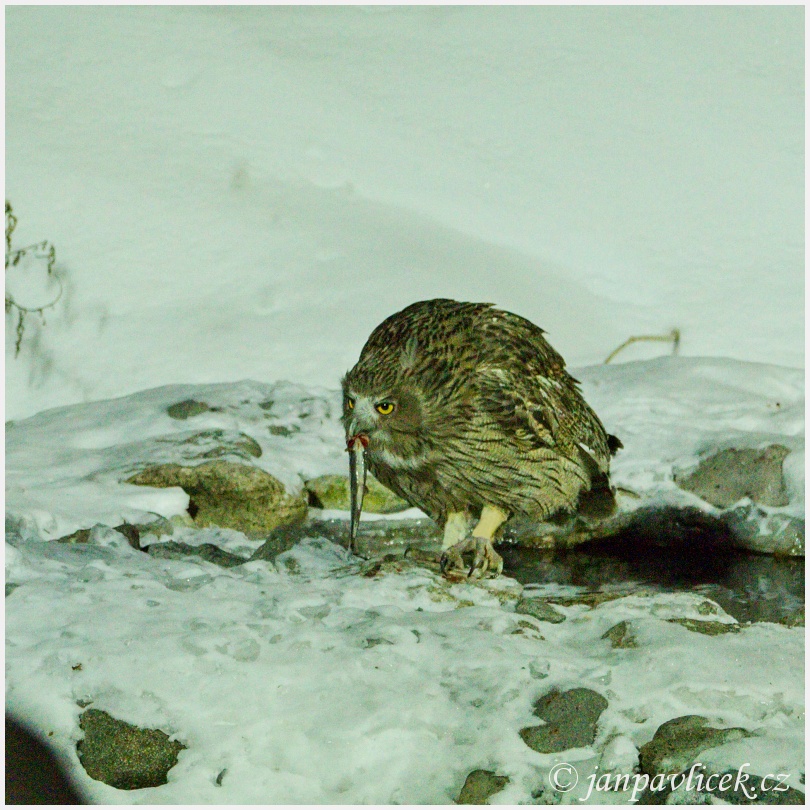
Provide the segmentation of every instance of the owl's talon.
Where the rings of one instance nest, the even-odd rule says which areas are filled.
[[[467,578],[480,578],[486,575],[496,577],[503,571],[503,561],[501,557],[494,549],[490,540],[481,537],[471,536],[444,550],[440,560],[440,567],[442,574],[446,575],[455,569],[466,573]],[[463,560],[463,555],[470,552],[474,554],[472,563],[468,570]]]
[[[464,570],[464,564],[461,554],[455,547],[462,544],[456,544],[456,546],[451,547],[443,551],[440,558],[440,570],[442,575],[446,575],[451,571],[457,569]]]
[[[472,578],[488,576],[493,577],[499,576],[503,568],[503,559],[494,549],[490,540],[475,536],[471,538],[475,543],[475,556],[468,577]]]

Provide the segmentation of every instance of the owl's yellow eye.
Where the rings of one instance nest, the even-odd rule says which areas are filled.
[[[386,401],[382,401],[384,402],[377,403],[375,407],[378,412],[383,415],[388,415],[392,413],[394,409],[394,403]]]
[[[346,402],[346,406],[347,410],[353,410],[355,405],[355,400],[352,398],[347,398]]]

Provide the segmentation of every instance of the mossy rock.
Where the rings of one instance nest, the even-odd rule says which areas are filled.
[[[702,751],[750,736],[749,732],[742,728],[719,729],[708,726],[708,719],[698,715],[688,715],[669,720],[661,725],[656,731],[652,740],[639,749],[641,771],[651,776],[658,774],[677,774],[688,769]]]
[[[296,496],[289,495],[281,482],[268,473],[255,467],[223,460],[217,460],[190,467],[173,464],[166,464],[148,468],[129,478],[126,483],[162,488],[181,487],[190,497],[189,513],[197,526],[216,526],[233,529],[252,535],[262,534],[282,525],[295,524],[303,521],[307,513],[307,503],[303,494]]]
[[[468,775],[456,801],[456,804],[479,805],[486,804],[491,796],[501,791],[510,781],[508,777],[498,775],[492,771],[476,769]]]
[[[629,623],[626,621],[621,621],[612,627],[600,637],[609,641],[613,649],[632,649],[638,647],[638,643]]]
[[[158,729],[143,729],[115,718],[103,710],[89,708],[82,713],[79,725],[86,735],[77,744],[77,751],[80,762],[90,777],[121,790],[134,790],[166,784],[168,771],[177,764],[178,754],[187,747],[178,741],[172,741],[166,733]]]
[[[555,753],[591,745],[595,740],[598,721],[602,713],[609,705],[607,700],[597,692],[586,688],[576,688],[565,692],[553,691],[542,697],[535,703],[534,714],[545,721],[545,725],[524,728],[519,732],[522,739],[530,748],[541,753]]]
[[[309,494],[309,502],[312,507],[325,509],[337,509],[346,511],[350,510],[350,485],[349,478],[341,475],[325,475],[305,482],[305,488]],[[363,503],[363,512],[386,514],[402,511],[411,507],[408,503],[385,487],[369,474],[366,481],[366,491]]]

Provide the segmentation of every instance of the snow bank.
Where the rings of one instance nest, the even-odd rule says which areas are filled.
[[[20,359],[12,361],[14,319],[8,321],[7,409],[13,419],[72,402],[103,399],[171,383],[274,379],[334,387],[375,325],[414,301],[440,296],[497,303],[538,323],[571,365],[597,363],[630,335],[682,330],[682,352],[798,366],[804,363],[802,288],[804,277],[804,25],[800,7],[361,7],[15,6],[6,13],[6,193],[18,215],[17,246],[50,239],[65,277],[65,296],[41,330],[32,319]],[[622,360],[659,354],[660,347],[635,346]]]
[[[184,445],[200,435],[222,440],[243,436],[255,441],[262,454],[248,461],[275,476],[293,492],[299,492],[304,481],[324,474],[348,472],[339,420],[339,392],[286,384],[242,383],[201,386],[169,386],[114,400],[51,410],[7,426],[7,513],[31,523],[42,538],[55,538],[100,522],[110,526],[184,514],[189,501],[182,490],[145,488],[121,483],[140,468],[164,462],[183,461]],[[625,444],[612,463],[612,484],[633,494],[622,499],[623,509],[636,509],[645,506],[695,506],[712,513],[720,512],[674,483],[675,472],[694,468],[702,457],[729,447],[759,448],[778,442],[790,450],[783,466],[789,505],[775,508],[739,504],[766,521],[776,516],[804,521],[804,400],[802,371],[729,360],[689,358],[664,358],[656,360],[577,370],[585,394],[609,430]],[[171,419],[166,410],[187,399],[205,403],[209,409],[187,419]]]
[[[565,621],[553,624],[513,611],[523,589],[510,578],[453,585],[407,559],[368,568],[324,537],[310,536],[272,562],[263,559],[226,569],[198,559],[165,559],[137,551],[109,525],[183,515],[188,500],[182,491],[145,489],[119,483],[137,466],[179,452],[191,434],[248,436],[262,451],[249,460],[297,488],[310,476],[345,471],[336,392],[283,384],[242,383],[205,386],[169,386],[114,400],[52,410],[7,426],[6,662],[8,706],[45,730],[92,801],[113,803],[449,803],[475,768],[494,771],[511,781],[491,802],[572,801],[583,795],[604,754],[605,768],[633,764],[637,750],[666,719],[699,713],[716,726],[739,726],[754,733],[754,749],[733,742],[712,751],[714,768],[737,768],[755,757],[757,773],[787,773],[798,788],[803,765],[803,629],[760,623],[712,637],[667,619],[734,623],[719,606],[697,593],[642,593],[606,601],[571,602],[578,589],[545,583],[525,589],[526,596],[560,599]],[[715,447],[781,442],[798,456],[803,452],[803,392],[801,372],[772,366],[683,358],[580,370],[587,398],[626,446],[615,462],[614,483],[637,491],[645,502],[684,503],[695,498],[675,488],[671,473]],[[75,756],[80,704],[105,710],[120,720],[165,731],[186,745],[165,786],[127,793],[88,779]],[[595,690],[608,700],[593,746],[553,755],[536,753],[524,744],[518,731],[536,722],[531,705],[543,694],[579,687]],[[191,545],[209,542],[246,557],[258,543],[230,530],[183,528],[173,537]],[[564,760],[578,769],[581,784],[571,793],[555,793],[547,780],[551,767]],[[791,498],[785,514],[802,515],[803,464],[784,465]],[[51,539],[97,523],[85,544],[59,544]],[[607,632],[623,621],[635,644],[628,647]],[[189,399],[207,406],[186,407],[187,418],[171,418],[168,408]],[[622,802],[628,795],[611,792],[595,800]]]

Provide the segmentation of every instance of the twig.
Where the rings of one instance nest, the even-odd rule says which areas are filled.
[[[59,287],[54,299],[38,307],[26,307],[18,303],[10,293],[5,292],[5,310],[8,314],[12,309],[16,309],[18,317],[16,326],[15,357],[19,354],[24,333],[25,317],[29,314],[38,313],[44,324],[45,320],[45,310],[54,307],[62,297],[64,286],[59,276],[54,273],[56,261],[56,254],[54,245],[47,240],[18,249],[11,249],[12,234],[17,224],[17,218],[14,214],[10,202],[6,200],[5,210],[6,220],[5,230],[6,242],[5,266],[7,271],[11,267],[16,267],[25,255],[33,253],[36,259],[44,259],[46,263],[46,275],[56,280]]]
[[[628,346],[636,342],[655,341],[671,342],[673,345],[672,355],[677,354],[679,347],[681,334],[679,329],[675,328],[669,333],[662,335],[633,336],[629,338],[608,355],[603,364],[608,364],[620,352]]]

